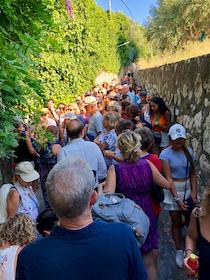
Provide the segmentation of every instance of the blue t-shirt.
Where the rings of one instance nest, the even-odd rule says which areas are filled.
[[[95,137],[96,137],[98,133],[100,133],[103,129],[103,118],[100,112],[98,111],[93,115],[91,116],[89,120],[88,129],[87,133]]]
[[[135,104],[135,96],[136,96],[134,92],[132,91],[133,92],[128,92],[127,94],[130,98],[132,104]]]
[[[170,145],[169,147],[163,150],[160,154],[159,158],[168,162],[170,167],[172,178],[178,179],[189,178],[190,163],[185,154],[184,151],[178,151],[174,150]],[[189,151],[193,159],[195,158],[192,149],[188,148]],[[188,171],[187,168],[187,160],[188,162]]]
[[[147,278],[141,255],[132,231],[127,225],[119,223],[107,223],[97,220],[81,230],[70,230],[59,227],[55,227],[50,236],[46,238],[36,241],[26,246],[20,253],[18,257],[17,270],[17,280],[24,280],[76,280],[146,280]]]

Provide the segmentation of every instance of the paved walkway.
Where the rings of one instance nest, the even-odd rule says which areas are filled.
[[[160,216],[159,226],[160,238],[159,260],[159,262],[160,280],[188,280],[190,279],[185,276],[183,269],[178,268],[175,261],[175,246],[173,241],[172,240],[170,230],[170,218],[168,214],[168,212],[164,211],[163,210]]]

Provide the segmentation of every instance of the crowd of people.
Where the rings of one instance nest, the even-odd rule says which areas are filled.
[[[176,263],[178,267],[185,268],[187,275],[194,277],[197,273],[187,264],[192,253],[199,256],[199,280],[208,280],[210,269],[210,200],[210,189],[206,190],[198,205],[195,159],[194,151],[187,145],[187,131],[181,124],[173,122],[170,110],[162,98],[147,91],[144,85],[136,84],[131,74],[122,78],[120,82],[115,80],[96,86],[76,99],[74,103],[68,104],[60,103],[56,106],[53,99],[49,99],[46,108],[42,108],[39,125],[51,135],[44,145],[38,145],[37,137],[25,122],[18,120],[16,126],[18,146],[15,150],[14,165],[14,181],[0,186],[0,279],[4,280],[81,279],[127,279],[144,279],[155,280],[159,279],[158,264],[158,251],[159,243],[158,220],[162,208],[169,212],[171,221],[171,233],[176,251]],[[143,245],[139,247],[129,223],[116,223],[93,218],[91,210],[98,197],[108,193],[119,193],[132,200],[142,209],[149,219],[150,224],[147,237]],[[40,202],[35,193],[40,184],[46,209],[40,209]],[[182,243],[182,226],[188,227],[185,249]]]

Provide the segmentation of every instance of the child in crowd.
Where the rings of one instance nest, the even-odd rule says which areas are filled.
[[[40,213],[37,219],[37,225],[36,227],[39,233],[40,233],[42,237],[46,237],[50,235],[50,233],[54,226],[56,226],[58,222],[58,220],[57,216],[53,213],[51,209],[46,209]]]
[[[120,118],[119,114],[118,114],[114,112],[109,112],[105,114],[103,118],[103,125],[104,129],[103,130],[95,140],[94,142],[99,146],[102,151],[107,150],[111,151],[115,151],[116,147],[116,143],[117,137],[115,130],[116,125]],[[109,167],[111,164],[112,166],[112,159],[106,157],[106,155],[105,154],[105,159],[107,167]]]

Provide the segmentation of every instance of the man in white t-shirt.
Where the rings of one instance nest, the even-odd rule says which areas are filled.
[[[94,141],[94,140],[100,133],[103,129],[103,118],[97,107],[97,99],[93,96],[86,96],[84,100],[84,104],[86,108],[86,111],[89,113],[90,117],[87,131],[87,135],[90,140],[90,141]]]

